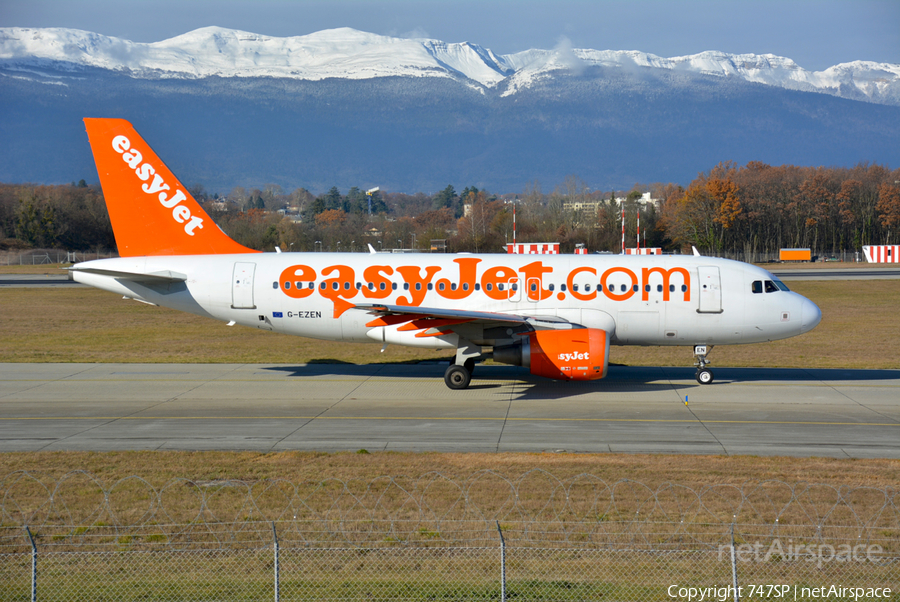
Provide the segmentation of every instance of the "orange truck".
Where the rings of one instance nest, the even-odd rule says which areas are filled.
[[[807,248],[795,248],[791,249],[780,249],[780,261],[804,261],[808,262],[811,261],[811,249]]]

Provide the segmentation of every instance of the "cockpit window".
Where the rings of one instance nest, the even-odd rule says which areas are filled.
[[[751,289],[753,294],[761,294],[763,291],[763,285],[762,281],[758,280],[757,281],[753,281],[752,284]]]
[[[769,280],[765,280],[765,292],[767,293],[771,293],[776,292],[779,290],[778,288],[773,281]]]
[[[777,286],[779,290],[789,292],[790,289],[781,281],[775,278],[774,282],[776,286]]]

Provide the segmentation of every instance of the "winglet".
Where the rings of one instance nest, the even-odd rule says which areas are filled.
[[[698,256],[696,257],[702,256],[696,247],[697,246],[692,246],[692,250],[693,256]]]
[[[220,229],[127,120],[85,117],[84,121],[94,157],[120,256],[190,255],[258,252],[235,242]]]

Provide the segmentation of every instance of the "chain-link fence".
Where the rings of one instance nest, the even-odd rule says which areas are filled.
[[[4,266],[17,265],[38,265],[75,263],[118,256],[117,251],[103,249],[71,251],[60,249],[31,249],[27,250],[0,251],[0,265]]]
[[[669,484],[653,487],[627,480],[610,483],[590,474],[561,479],[538,469],[513,480],[488,470],[460,480],[433,473],[417,478],[387,477],[370,481],[327,480],[315,483],[173,480],[157,488],[135,476],[106,485],[96,476],[76,471],[57,479],[17,471],[0,482],[0,600],[691,600],[900,600],[900,493],[893,488],[841,487],[772,481],[698,487]]]

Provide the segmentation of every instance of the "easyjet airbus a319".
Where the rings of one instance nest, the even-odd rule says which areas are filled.
[[[706,385],[714,380],[706,356],[712,346],[770,341],[806,333],[818,324],[822,314],[814,303],[790,290],[768,271],[745,263],[700,256],[441,254],[327,253],[262,253],[242,246],[222,232],[128,122],[118,119],[84,119],[121,257],[80,263],[71,268],[74,280],[134,299],[250,327],[321,339],[455,350],[455,358],[443,376],[450,389],[467,388],[476,362],[485,359],[526,367],[533,374],[560,380],[594,380],[606,376],[610,345],[685,346],[693,348],[698,381]]]

